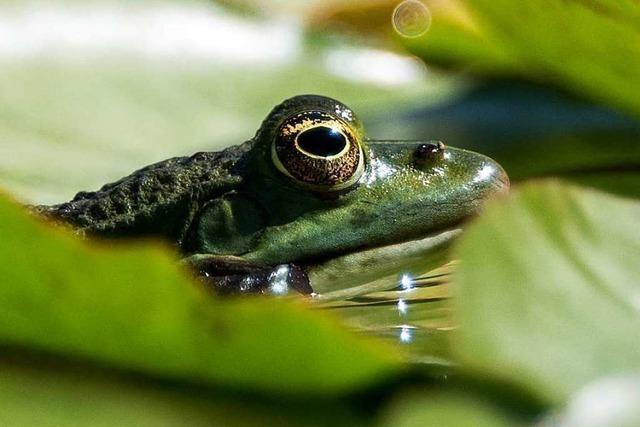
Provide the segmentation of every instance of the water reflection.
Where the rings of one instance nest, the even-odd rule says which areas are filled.
[[[401,343],[410,343],[412,340],[412,329],[414,329],[414,327],[406,325],[401,326],[401,333],[400,331],[399,339]]]
[[[399,341],[404,344],[412,342],[412,329],[415,327],[408,325],[401,325],[400,328]],[[401,292],[409,292],[414,289],[413,284],[413,280],[409,274],[403,274],[399,281],[399,286],[403,291]],[[400,298],[397,303],[397,307],[400,315],[406,317],[408,312],[409,306],[404,299]]]
[[[397,305],[398,310],[401,315],[402,315],[406,314],[408,306],[403,299],[399,299]]]
[[[413,287],[412,280],[411,276],[407,274],[403,274],[401,277],[400,282],[400,286],[403,290],[407,291],[412,289]]]
[[[288,282],[289,276],[289,267],[286,265],[281,265],[274,272],[273,271],[269,277],[270,290],[273,295],[286,295],[289,290]]]
[[[445,364],[449,343],[449,332],[453,327],[450,302],[449,279],[455,263],[451,263],[437,269],[418,275],[412,272],[407,272],[378,281],[375,288],[364,288],[362,293],[355,295],[351,294],[343,299],[318,302],[319,306],[330,310],[339,315],[348,326],[361,333],[372,335],[402,347],[409,359],[415,362]]]

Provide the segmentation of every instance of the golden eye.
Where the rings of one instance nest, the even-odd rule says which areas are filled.
[[[360,177],[364,169],[364,157],[361,142],[349,125],[338,118],[324,112],[314,111],[309,111],[294,115],[283,122],[276,134],[272,147],[272,158],[275,165],[280,171],[305,187],[318,191],[332,191],[345,189],[355,184]]]

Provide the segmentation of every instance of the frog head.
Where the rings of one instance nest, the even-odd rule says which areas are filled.
[[[270,264],[284,262],[312,263],[365,249],[413,241],[440,231],[457,227],[464,220],[477,213],[486,199],[509,190],[509,180],[501,166],[486,156],[465,150],[448,147],[438,141],[381,141],[366,138],[360,120],[350,108],[336,100],[322,96],[302,95],[287,100],[273,109],[257,132],[248,162],[250,171],[244,188],[260,205],[265,217],[252,247],[240,256],[252,260]]]

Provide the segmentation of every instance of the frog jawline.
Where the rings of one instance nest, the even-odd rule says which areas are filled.
[[[462,231],[460,226],[437,231],[420,238],[363,250],[338,256],[308,267],[309,278],[315,292],[319,294],[317,298],[322,300],[343,298],[377,290],[376,286],[389,289],[389,282],[377,280],[406,272],[425,272],[440,265],[445,262],[445,253],[448,246]],[[368,288],[373,281],[373,289]]]

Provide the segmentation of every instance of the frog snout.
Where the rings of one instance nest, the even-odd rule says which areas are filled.
[[[505,171],[497,162],[490,158],[480,154],[458,149],[447,147],[442,141],[436,140],[425,142],[413,146],[412,159],[414,167],[420,170],[426,170],[442,164],[451,163],[457,163],[463,165],[462,167],[466,169],[466,173],[461,174],[465,177],[462,181],[469,180],[483,193],[487,195],[495,193],[504,193],[508,192],[510,185],[509,177]]]
[[[506,172],[498,162],[484,155],[470,151],[449,147],[445,147],[443,151],[441,163],[449,172],[449,178],[459,183],[457,184],[468,188],[471,196],[475,199],[484,199],[508,192],[510,187],[510,181]]]
[[[496,176],[496,180],[498,188],[499,193],[506,193],[509,191],[510,187],[510,182],[509,178],[507,174],[502,167],[498,165],[500,173]]]
[[[504,169],[495,161],[485,156],[485,161],[476,169],[475,174],[472,178],[472,182],[476,185],[483,198],[495,195],[508,193],[510,186],[510,181],[508,176]]]

